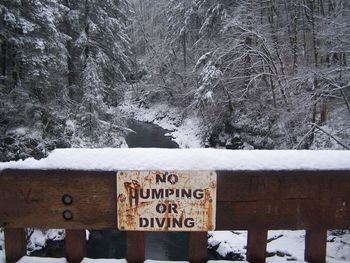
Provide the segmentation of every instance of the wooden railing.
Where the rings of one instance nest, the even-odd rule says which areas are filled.
[[[248,230],[247,251],[247,260],[253,263],[265,262],[268,230],[306,230],[305,245],[305,260],[311,263],[325,263],[327,229],[350,229],[350,171],[217,171],[218,177],[217,185],[216,230]],[[0,174],[0,227],[5,227],[5,240],[6,254],[8,262],[14,262],[25,254],[26,247],[25,228],[33,227],[40,228],[66,228],[66,257],[71,262],[80,262],[86,252],[85,229],[117,229],[116,188],[116,172],[61,171],[5,170]],[[144,232],[127,232],[126,258],[131,263],[143,262],[145,256]],[[189,237],[189,262],[205,262],[207,257],[207,234],[200,232],[190,232]],[[70,195],[74,201],[70,204],[66,204],[62,201],[63,195]],[[64,218],[63,213],[73,216],[70,220]]]

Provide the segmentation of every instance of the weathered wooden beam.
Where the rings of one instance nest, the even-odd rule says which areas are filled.
[[[327,230],[325,229],[311,229],[306,231],[305,242],[305,261],[309,262],[310,263],[324,263],[326,262],[326,258],[327,236]]]
[[[17,262],[19,259],[26,255],[26,236],[25,229],[23,228],[5,228],[4,231],[5,242],[5,246],[6,262],[11,263]]]
[[[216,225],[217,230],[237,229],[246,230],[253,228],[258,229],[268,229],[272,230],[285,229],[304,229],[313,228],[336,229],[348,229],[350,220],[350,171],[267,171],[235,172],[226,171],[218,173]]]
[[[265,229],[249,229],[248,231],[247,246],[247,260],[251,263],[265,263],[266,257],[266,253],[267,237],[268,231]]]
[[[93,229],[116,228],[116,223],[115,172],[109,172],[66,171],[40,171],[4,170],[0,176],[0,225],[4,225],[7,227],[27,227],[50,228],[81,229]],[[63,197],[66,195],[70,196],[72,200],[71,204],[63,202]],[[63,214],[72,216],[65,219]]]
[[[80,263],[82,260],[86,255],[86,235],[85,230],[66,230],[65,242],[66,256],[67,260],[71,263]]]
[[[216,222],[216,230],[242,229],[310,229],[314,228],[327,229],[348,229],[350,220],[350,171],[251,171],[247,172],[219,171],[217,187]],[[0,226],[12,228],[36,227],[44,228],[87,229],[97,229],[116,228],[117,222],[115,180],[115,172],[59,171],[36,171],[6,170],[1,172],[0,179]],[[71,195],[72,203],[67,205],[62,201],[63,195]],[[64,213],[72,216],[64,219]]]
[[[208,243],[207,232],[190,232],[189,235],[189,261],[192,263],[202,263],[207,262],[207,249]]]
[[[135,232],[131,231],[126,233],[126,238],[127,242],[126,247],[126,258],[128,262],[129,263],[140,263],[144,262],[145,258],[145,233],[143,232]]]

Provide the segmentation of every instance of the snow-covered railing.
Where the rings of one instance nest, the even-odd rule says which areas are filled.
[[[292,229],[306,229],[305,246],[305,259],[309,262],[325,263],[327,229],[350,229],[350,152],[271,152],[265,151],[241,152],[209,150],[166,150],[144,149],[126,150],[108,150],[104,153],[107,162],[103,163],[102,152],[92,150],[85,151],[65,150],[57,151],[49,157],[40,161],[30,160],[17,163],[0,163],[0,227],[5,227],[5,245],[8,262],[14,262],[25,254],[26,241],[24,228],[29,227],[66,229],[66,256],[70,262],[79,262],[86,254],[85,229],[117,229],[116,182],[116,165],[125,170],[143,170],[147,169],[176,170],[216,170],[217,178],[216,221],[216,230],[248,230],[247,251],[247,259],[252,263],[265,262],[268,230]],[[144,232],[127,232],[126,259],[131,263],[143,262],[145,255]],[[203,232],[189,232],[189,262],[205,262],[207,257],[207,234]],[[82,170],[84,162],[87,170]],[[300,159],[300,167],[296,166]],[[249,161],[252,165],[249,170]],[[113,164],[112,159],[118,164]]]

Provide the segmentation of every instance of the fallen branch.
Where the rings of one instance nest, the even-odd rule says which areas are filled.
[[[269,243],[282,237],[283,237],[283,234],[281,234],[277,236],[274,236],[268,239],[267,242],[268,243]]]
[[[346,105],[349,112],[350,114],[350,104],[345,95],[343,90],[340,90],[342,96]]]
[[[314,130],[314,128],[311,128],[303,137],[299,142],[293,149],[298,149],[300,146],[309,136]]]
[[[341,142],[336,138],[332,135],[327,132],[316,124],[315,123],[311,124],[317,129],[319,130],[331,138],[344,148],[348,150],[350,150],[350,148]]]

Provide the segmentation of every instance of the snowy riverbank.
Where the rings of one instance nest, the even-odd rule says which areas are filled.
[[[202,135],[201,128],[200,129],[201,124],[200,119],[194,115],[188,115],[185,117],[183,117],[182,109],[170,106],[169,105],[160,103],[148,108],[144,107],[139,107],[137,103],[133,102],[131,99],[127,99],[120,108],[129,118],[151,123],[156,124],[165,129],[169,131],[169,135],[171,135],[176,143],[182,148],[198,148],[202,147],[201,139]]]

